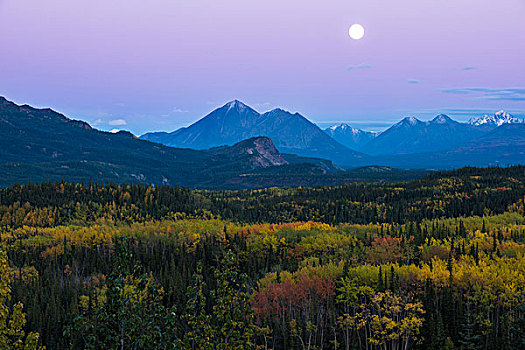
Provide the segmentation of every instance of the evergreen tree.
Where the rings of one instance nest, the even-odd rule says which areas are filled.
[[[215,269],[214,275],[218,286],[210,292],[209,301],[211,305],[211,310],[206,308],[207,301],[203,291],[205,287],[203,280],[201,266],[197,269],[192,286],[188,290],[187,294],[189,298],[185,314],[183,318],[186,322],[186,335],[183,342],[184,349],[235,349],[242,350],[254,346],[255,337],[259,334],[259,329],[254,323],[254,316],[246,283],[246,276],[238,272],[232,251],[228,251],[221,263],[220,268]]]
[[[116,241],[115,253],[112,271],[107,280],[105,292],[105,302],[93,311],[92,315],[86,314],[75,319],[73,324],[66,330],[66,334],[71,338],[72,344],[80,342],[85,349],[173,349],[179,342],[176,336],[174,313],[162,306],[162,298],[163,290],[154,280],[151,275],[143,272],[140,265],[134,264],[129,242],[126,238],[121,238]]]
[[[386,289],[385,284],[383,278],[382,272],[382,268],[380,264],[379,268],[378,277],[378,291],[384,291]]]
[[[475,334],[475,326],[473,316],[470,310],[471,305],[467,302],[465,316],[460,328],[458,341],[461,350],[475,350],[479,349],[479,343],[482,336]]]

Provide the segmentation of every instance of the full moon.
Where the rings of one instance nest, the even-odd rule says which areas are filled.
[[[364,34],[365,31],[363,26],[359,24],[353,24],[349,29],[349,35],[352,39],[357,40],[361,40],[359,39],[363,38]]]

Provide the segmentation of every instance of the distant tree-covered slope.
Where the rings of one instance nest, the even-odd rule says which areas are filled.
[[[418,180],[390,183],[352,183],[334,186],[294,188],[273,188],[253,190],[220,191],[196,190],[166,186],[99,184],[45,183],[38,185],[18,185],[0,190],[0,215],[6,220],[0,223],[4,228],[38,224],[44,226],[72,223],[77,220],[92,221],[103,218],[113,221],[125,218],[130,222],[151,219],[169,218],[178,213],[189,215],[212,215],[240,222],[256,223],[261,222],[274,223],[313,220],[332,224],[344,222],[359,223],[377,222],[400,223],[438,218],[502,213],[511,205],[522,205],[525,194],[525,168],[521,166],[506,168],[466,168],[448,172],[432,173]],[[377,174],[389,169],[376,168],[360,170]]]
[[[290,162],[284,158],[275,147],[270,139],[263,137],[242,141],[230,147],[224,147],[203,151],[173,148],[139,139],[130,133],[122,131],[115,134],[104,132],[94,129],[84,122],[72,120],[50,109],[38,109],[25,105],[19,106],[0,96],[0,186],[18,183],[67,180],[77,182],[81,181],[129,183],[137,182],[207,188],[220,188],[232,177],[270,167],[276,167],[275,173],[302,175],[293,171],[301,171],[305,177],[312,172],[334,172],[341,171],[330,162],[298,157],[289,157]],[[295,167],[289,168],[288,163],[304,163],[309,164],[301,169]],[[280,185],[277,181],[270,185]]]

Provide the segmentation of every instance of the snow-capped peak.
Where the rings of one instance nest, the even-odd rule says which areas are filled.
[[[420,122],[417,118],[413,117],[405,117],[405,118],[400,121],[400,122],[395,125],[397,126],[404,125],[408,125],[406,124],[413,126]]]
[[[336,124],[329,127],[329,129],[332,133],[335,132],[346,132],[349,130],[353,135],[357,135],[363,132],[362,130],[354,128],[349,125],[345,123],[339,123],[341,124]]]
[[[330,129],[334,131],[339,129],[344,130],[349,128],[351,127],[347,124],[345,123],[339,123],[341,124],[336,124],[329,127]]]
[[[468,123],[475,126],[480,126],[484,125],[493,126],[500,126],[504,124],[520,124],[525,123],[525,120],[517,118],[508,113],[503,110],[501,110],[492,115],[485,115],[478,117],[474,117],[470,119]]]
[[[247,107],[245,104],[238,100],[234,100],[228,103],[227,104],[228,110],[230,110],[234,108],[236,108],[240,110],[242,110]]]
[[[515,118],[511,115],[511,114],[504,111],[505,110],[501,110],[497,112],[496,112],[494,116],[496,119],[504,121],[508,121],[512,122],[514,119],[519,120],[521,119]]]
[[[448,122],[451,122],[452,120],[451,118],[444,114],[441,114],[437,116],[432,120],[432,123],[439,124],[444,124]]]

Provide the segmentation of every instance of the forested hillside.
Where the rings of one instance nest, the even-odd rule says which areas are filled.
[[[16,331],[0,328],[0,340],[9,345],[21,338],[30,350],[36,347],[36,341],[50,349],[222,349],[521,349],[525,347],[525,167],[518,166],[509,168],[465,169],[428,175],[421,179],[406,182],[234,191],[198,191],[166,186],[53,183],[15,186],[0,190],[0,219],[2,250],[0,301],[6,320],[18,320]]]

